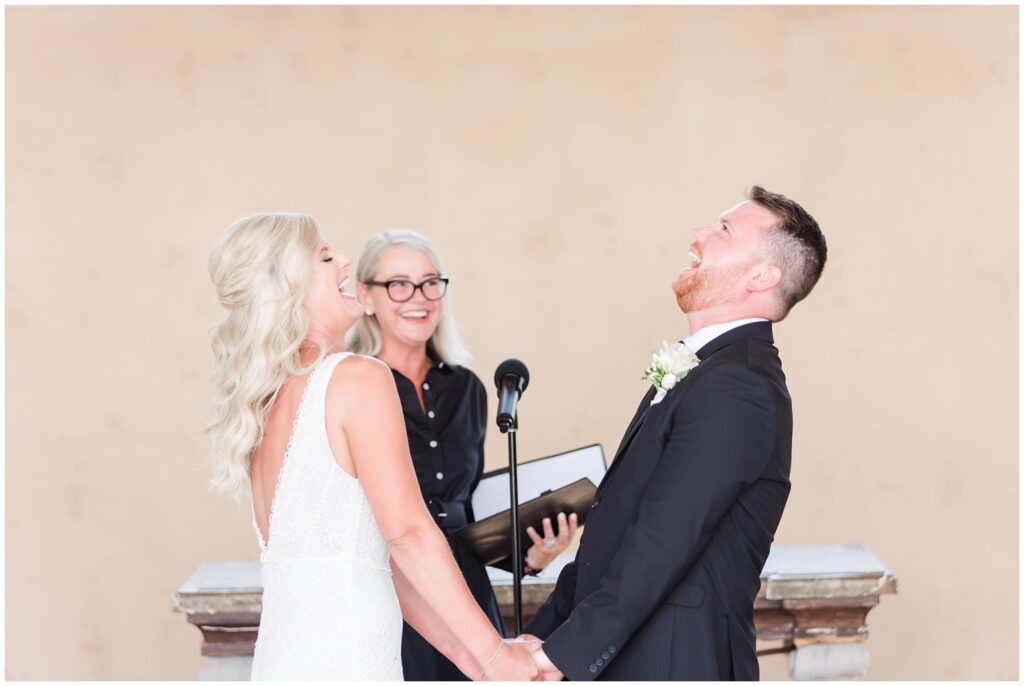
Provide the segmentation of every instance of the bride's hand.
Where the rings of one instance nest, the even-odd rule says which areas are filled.
[[[517,638],[527,647],[538,666],[541,670],[541,680],[548,681],[562,681],[564,677],[563,673],[555,666],[547,656],[543,649],[543,641],[534,635],[528,634],[522,634]]]
[[[495,681],[528,681],[543,680],[543,676],[539,667],[530,652],[521,644],[503,643],[494,659],[483,670],[486,680]]]

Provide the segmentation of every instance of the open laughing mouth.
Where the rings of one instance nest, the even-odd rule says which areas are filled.
[[[421,310],[414,311],[404,312],[400,314],[400,317],[407,319],[420,320],[426,319],[428,315],[428,312]]]
[[[699,248],[696,244],[692,244],[688,252],[691,262],[689,269],[698,269],[702,261],[702,257]]]
[[[357,299],[355,295],[347,292],[344,290],[350,282],[350,278],[346,277],[338,286],[338,290],[340,295],[344,298],[355,300]]]

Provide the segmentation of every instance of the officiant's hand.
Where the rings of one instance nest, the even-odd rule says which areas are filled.
[[[533,642],[525,644],[531,652],[531,654],[541,671],[543,681],[562,681],[564,677],[563,673],[554,665],[544,652],[542,646],[542,641],[535,636],[530,634],[522,634],[519,638]]]
[[[535,571],[539,571],[543,569],[570,545],[576,532],[578,524],[577,514],[573,513],[567,518],[565,514],[560,512],[557,516],[558,524],[558,534],[553,531],[551,518],[544,518],[542,523],[544,534],[543,539],[533,527],[529,527],[525,530],[533,543],[526,553],[525,562],[528,567]]]

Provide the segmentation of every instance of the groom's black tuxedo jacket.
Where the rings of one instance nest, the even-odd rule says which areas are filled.
[[[575,561],[563,569],[554,591],[525,630],[545,639],[544,651],[570,680],[675,680],[758,679],[753,610],[760,575],[789,493],[792,423],[791,402],[769,322],[757,322],[735,328],[712,340],[697,353],[701,361],[659,404],[651,405],[654,389],[644,397],[597,492]]]

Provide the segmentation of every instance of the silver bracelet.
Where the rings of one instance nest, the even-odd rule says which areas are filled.
[[[501,649],[504,645],[504,641],[501,641],[497,647],[495,651],[493,656],[481,667],[482,671],[486,671],[486,670],[498,657]]]

